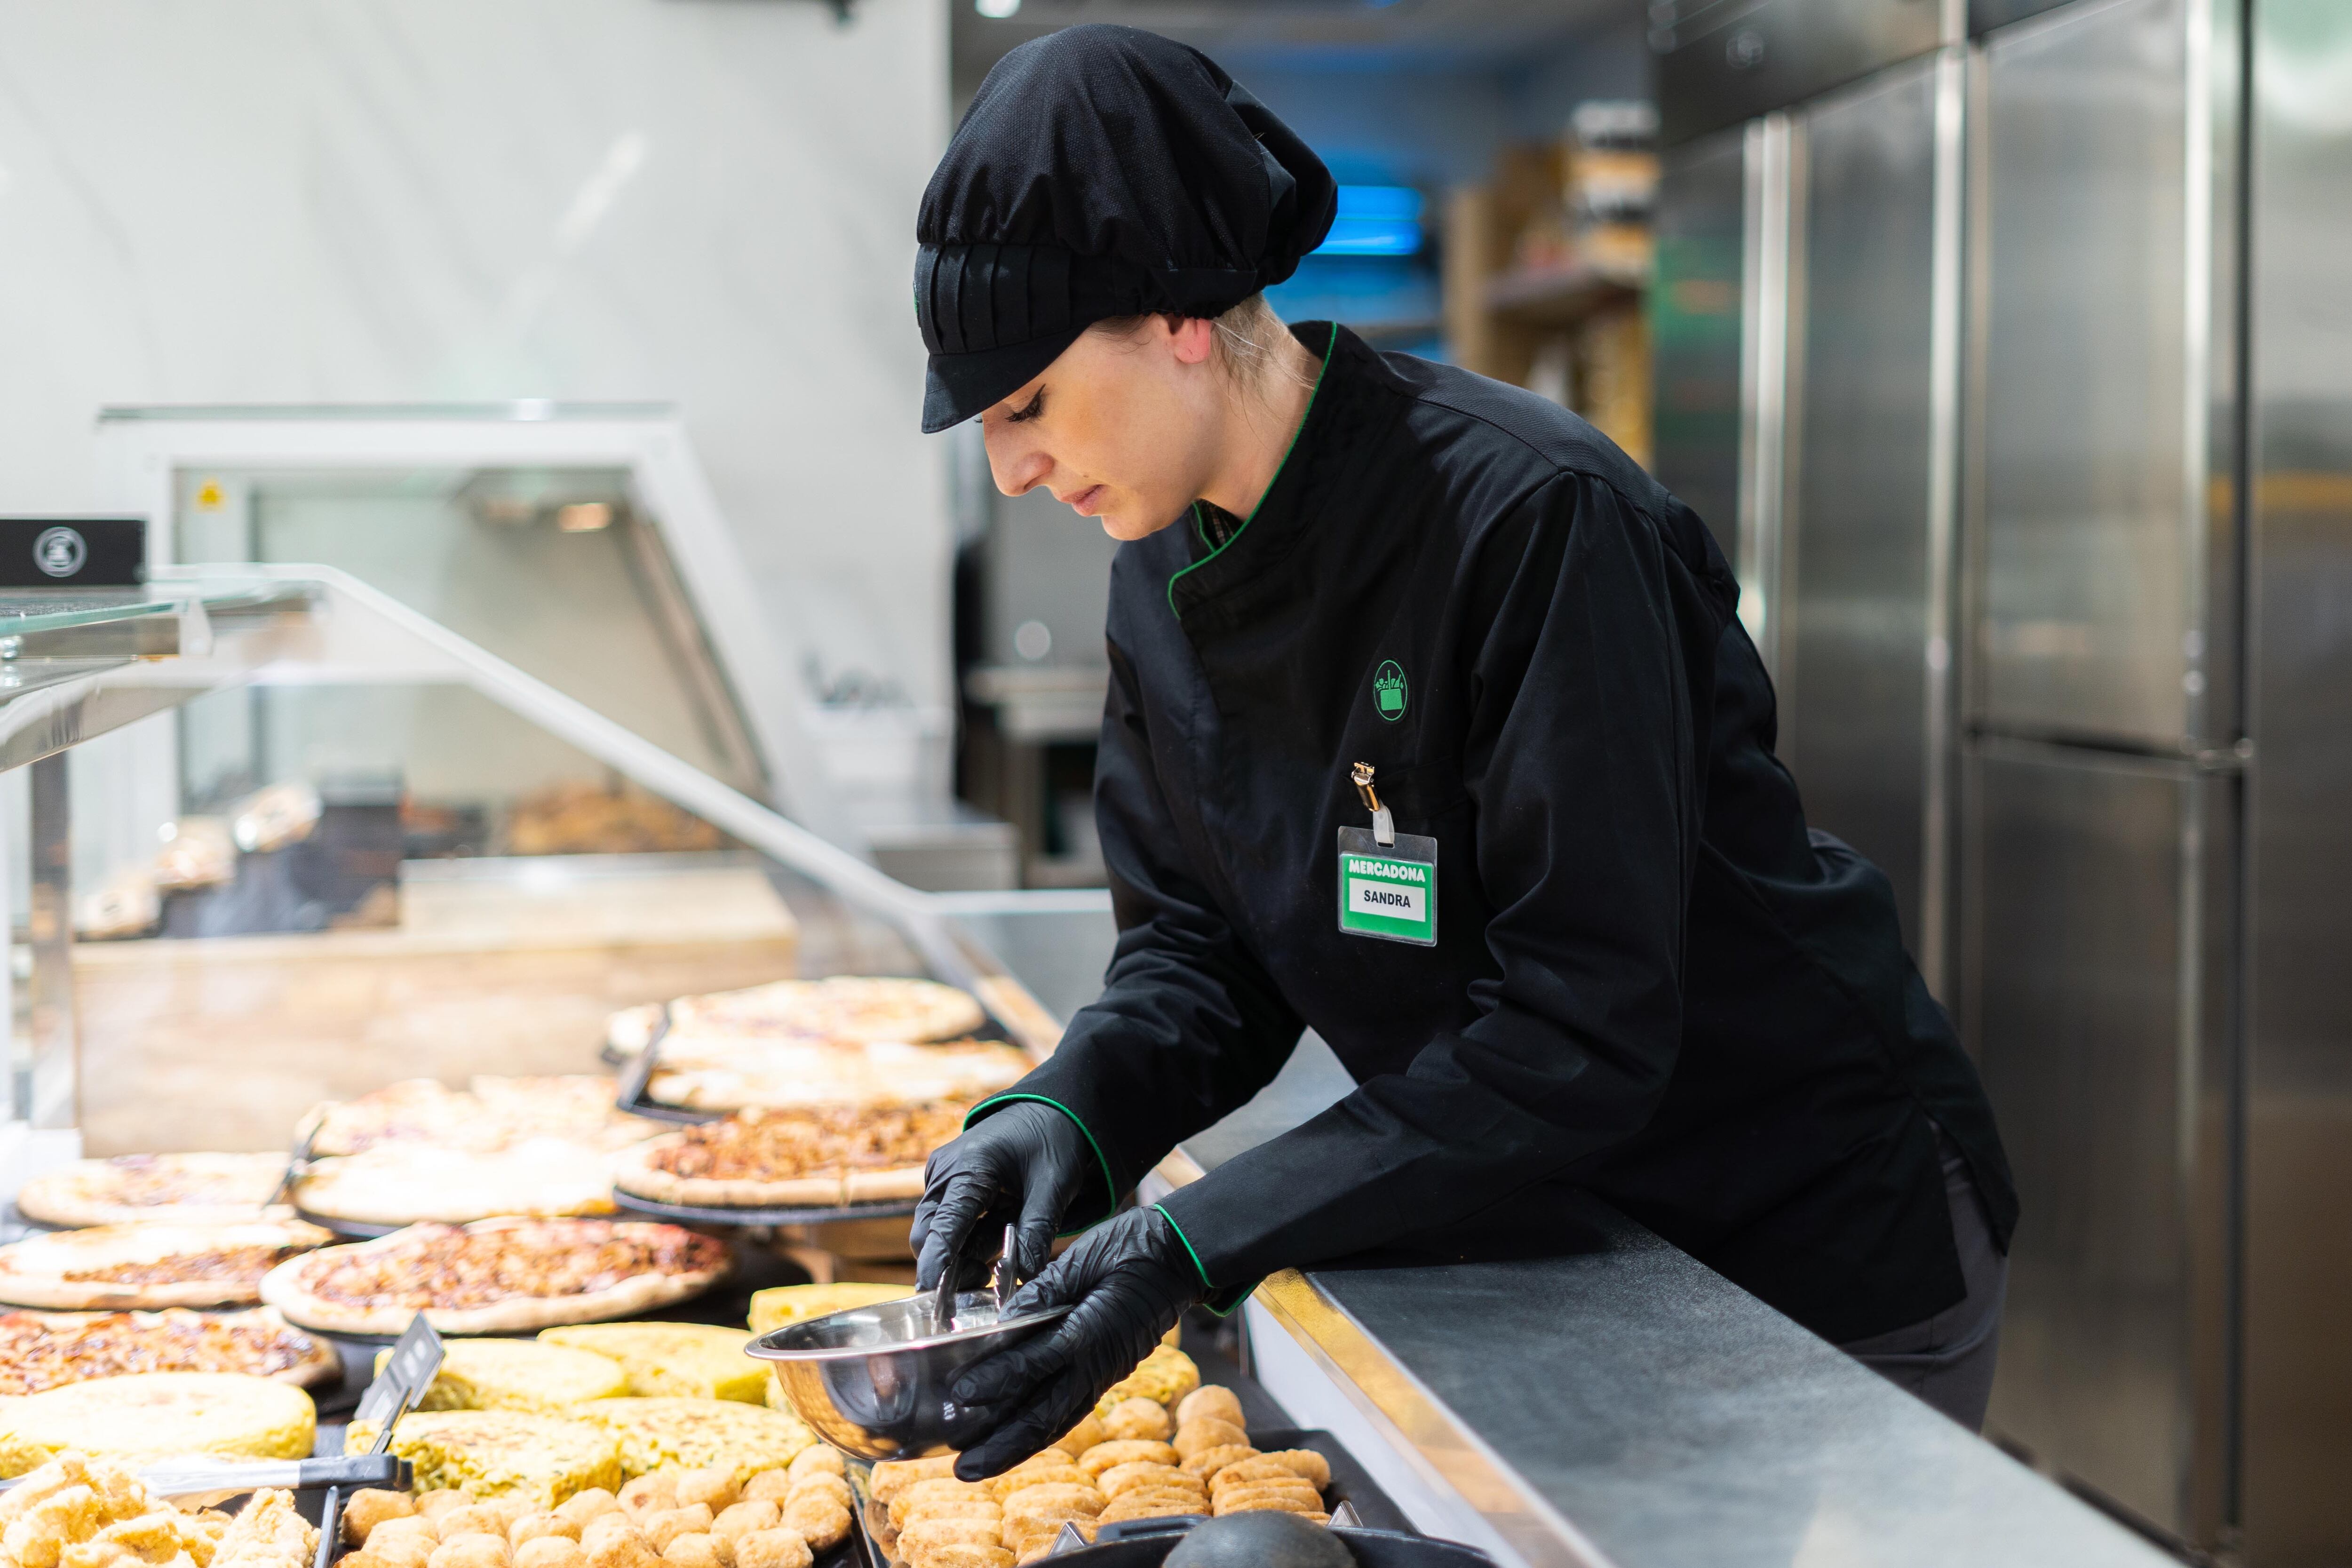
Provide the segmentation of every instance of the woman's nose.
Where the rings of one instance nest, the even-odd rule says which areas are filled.
[[[1043,483],[1052,469],[1052,459],[1043,453],[1005,437],[992,437],[987,442],[992,477],[1002,494],[1018,497]]]

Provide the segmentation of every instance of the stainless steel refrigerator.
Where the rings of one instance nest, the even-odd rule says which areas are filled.
[[[2352,6],[2336,0],[1948,0],[1680,4],[1653,8],[1667,140],[1655,309],[1660,474],[1708,514],[1742,572],[1743,612],[1782,689],[1781,742],[1814,820],[1887,867],[1921,967],[1958,1017],[1995,1100],[2023,1198],[1990,1432],[2155,1531],[2266,1565],[2343,1561],[2352,1542],[2352,1354],[2336,1325],[2352,1306],[2352,985],[2336,983],[2352,935]]]

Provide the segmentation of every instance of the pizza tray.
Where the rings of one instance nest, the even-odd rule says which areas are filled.
[[[297,1219],[330,1231],[340,1237],[359,1241],[377,1239],[408,1227],[404,1225],[362,1221],[325,1215],[298,1206],[293,1210]]]
[[[789,1206],[730,1207],[675,1205],[616,1191],[612,1195],[615,1205],[625,1210],[680,1224],[760,1226],[821,1224],[911,1217],[918,1206],[915,1199],[880,1201],[828,1207]]]

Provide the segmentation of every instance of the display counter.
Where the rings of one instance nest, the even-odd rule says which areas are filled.
[[[1265,1282],[1245,1308],[1252,1373],[1297,1424],[1332,1430],[1419,1529],[1535,1568],[1716,1568],[1797,1563],[2083,1565],[2171,1562],[2149,1543],[1903,1392],[1606,1205],[1583,1198],[1594,1246],[1575,1256],[1503,1263],[1283,1272]],[[1171,1155],[1153,1182],[1177,1185],[1312,1115],[1346,1090],[1346,1076],[1311,1035],[1284,1075],[1251,1105]]]

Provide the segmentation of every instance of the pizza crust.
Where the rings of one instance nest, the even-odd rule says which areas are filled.
[[[726,1263],[711,1268],[635,1275],[604,1289],[556,1297],[519,1297],[471,1308],[427,1307],[422,1309],[432,1326],[443,1335],[473,1335],[531,1331],[562,1325],[627,1318],[696,1296],[727,1274]],[[419,1309],[407,1305],[370,1306],[322,1296],[310,1288],[310,1279],[346,1257],[370,1250],[402,1250],[414,1244],[414,1232],[398,1232],[373,1241],[325,1248],[279,1266],[261,1281],[260,1298],[298,1326],[326,1332],[394,1336],[405,1330]],[[463,1227],[467,1235],[498,1230],[515,1230],[519,1247],[561,1234],[559,1222],[491,1220]],[[674,1227],[616,1226],[620,1228],[668,1229]]]
[[[133,1282],[67,1278],[121,1265],[168,1264],[174,1258],[194,1259],[210,1253],[246,1248],[315,1248],[334,1238],[329,1231],[296,1221],[260,1221],[229,1226],[137,1225],[101,1226],[37,1235],[0,1247],[0,1300],[15,1305],[76,1310],[126,1310],[243,1305],[256,1300],[256,1281],[248,1275]]]
[[[845,1195],[846,1203],[899,1202],[920,1198],[925,1189],[925,1168],[919,1165],[872,1171],[851,1171],[845,1184]]]
[[[682,1177],[655,1163],[661,1151],[683,1147],[688,1140],[684,1133],[673,1133],[616,1155],[613,1169],[613,1184],[622,1192],[657,1202],[691,1206],[723,1207],[838,1207],[845,1200],[845,1183],[839,1173],[772,1179]]]

